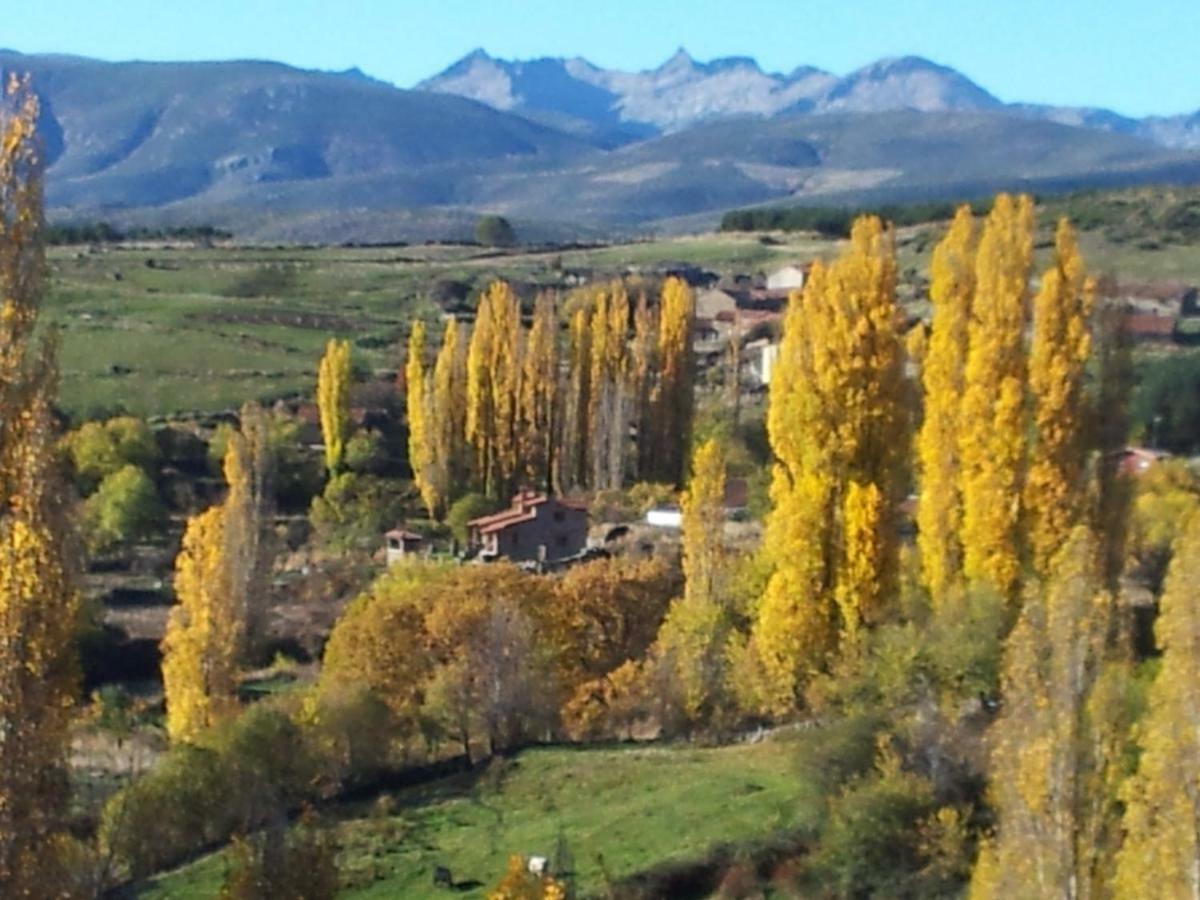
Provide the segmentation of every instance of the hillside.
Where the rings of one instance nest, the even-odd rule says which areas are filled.
[[[213,224],[249,241],[336,243],[469,237],[474,217],[484,211],[508,214],[525,240],[627,235],[684,222],[709,226],[728,208],[775,202],[841,203],[974,195],[1000,188],[1058,190],[1077,187],[1200,180],[1200,151],[1164,148],[1139,136],[1140,126],[1103,113],[1006,107],[955,71],[915,58],[883,61],[840,79],[803,66],[786,76],[767,75],[745,57],[698,63],[682,52],[651,73],[611,73],[578,59],[509,64],[475,53],[421,90],[401,90],[357,72],[313,72],[268,62],[114,63],[65,56],[27,56],[0,50],[0,71],[29,71],[42,100],[50,214],[57,221],[109,220],[120,226]],[[1160,119],[1154,128],[1185,144],[1189,126]]]

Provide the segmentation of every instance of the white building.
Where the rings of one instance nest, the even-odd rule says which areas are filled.
[[[767,338],[764,338],[746,343],[744,350],[746,363],[758,383],[764,386],[769,386],[774,366],[778,359],[780,344]]]
[[[766,281],[767,291],[788,291],[802,288],[805,282],[807,268],[801,265],[792,264],[783,267],[769,274]]]

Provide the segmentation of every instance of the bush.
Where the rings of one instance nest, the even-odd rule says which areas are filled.
[[[370,550],[379,543],[384,532],[402,518],[405,507],[405,488],[392,480],[350,472],[346,472],[335,476],[328,482],[323,493],[313,500],[310,515],[311,522],[324,546],[333,551]]]
[[[129,465],[150,471],[158,461],[159,451],[154,434],[144,421],[131,417],[117,417],[105,423],[89,422],[67,435],[64,442],[79,484],[84,493],[89,493],[106,477]]]
[[[141,469],[132,465],[128,465],[105,477],[94,494],[84,502],[83,516],[86,530],[86,543],[91,553],[107,552],[118,545],[134,541],[151,534],[163,521],[164,511],[157,491],[153,483]]]
[[[468,521],[486,515],[494,511],[497,507],[495,503],[481,494],[475,493],[469,493],[460,498],[451,505],[446,516],[446,524],[450,529],[455,540],[464,547],[468,544],[469,538]]]
[[[832,801],[830,819],[810,862],[815,882],[840,897],[877,896],[931,896],[915,889],[916,875],[925,865],[920,837],[922,822],[934,812],[933,790],[928,782],[916,775],[901,770],[897,759],[885,751],[878,772],[854,781]]]
[[[300,825],[289,830],[278,824],[252,836],[236,838],[231,849],[229,866],[220,895],[221,900],[332,900],[337,894],[339,885],[335,846],[330,833],[307,817]]]

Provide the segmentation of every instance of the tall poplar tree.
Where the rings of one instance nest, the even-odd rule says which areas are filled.
[[[803,292],[792,293],[785,318],[784,334],[771,385],[767,421],[769,438],[776,459],[765,543],[774,565],[753,629],[753,641],[768,681],[768,705],[779,711],[790,709],[806,676],[824,666],[840,639],[850,645],[875,615],[894,578],[896,546],[892,519],[899,485],[897,477],[906,440],[900,373],[902,363],[895,298],[895,256],[891,234],[876,217],[863,217],[854,224],[850,248],[831,267],[815,264]]]
[[[42,162],[35,130],[39,106],[27,82],[14,81],[0,87],[0,895],[13,898],[60,896],[64,885],[58,847],[66,807],[70,712],[78,680],[74,641],[78,604],[66,532],[63,483],[58,467],[53,410],[57,376],[53,344],[34,342],[45,267],[42,239]]]
[[[1200,729],[1200,590],[1200,514],[1193,514],[1176,543],[1155,626],[1155,638],[1163,656],[1148,695],[1148,709],[1135,732],[1140,751],[1137,771],[1123,787],[1125,840],[1117,856],[1115,895],[1120,898],[1167,897],[1200,898]]]
[[[627,357],[629,305],[627,294],[619,282],[595,294],[591,315],[591,353],[589,439],[592,458],[591,486],[597,489],[619,489],[624,481],[625,447],[628,435],[627,410]]]
[[[996,835],[983,847],[971,885],[971,898],[1048,897],[1104,897],[1106,832],[1115,812],[1113,783],[1123,765],[1122,733],[1127,726],[1116,713],[1119,704],[1104,703],[1103,691],[1119,688],[1119,682],[1104,679],[1104,663],[1113,599],[1103,589],[1100,548],[1092,533],[1082,525],[1073,531],[1060,553],[1053,578],[1025,599],[1019,621],[1008,637],[1004,652],[1001,714],[990,730],[989,794],[997,817]]]
[[[654,434],[651,400],[655,373],[657,369],[655,352],[656,342],[656,331],[654,318],[644,291],[639,293],[634,315],[634,333],[630,356],[630,391],[633,407],[631,416],[637,437],[637,456],[634,462],[634,472],[636,480],[643,480],[651,475],[653,466]]]
[[[191,741],[235,709],[239,650],[244,639],[244,620],[239,616],[229,587],[225,504],[218,504],[188,520],[175,566],[174,589],[177,601],[170,614],[162,646],[167,733],[173,741]]]
[[[693,721],[712,711],[722,686],[726,644],[730,631],[730,618],[721,583],[724,559],[724,537],[725,457],[719,442],[710,438],[699,447],[694,456],[690,481],[682,499],[682,563],[685,582],[683,596],[672,603],[658,637],[657,654],[670,665],[682,697],[685,714]]]
[[[452,316],[447,321],[434,369],[431,411],[435,455],[445,462],[438,470],[446,479],[442,493],[448,499],[464,490],[470,467],[465,455],[466,391],[467,386],[466,359],[457,322]]]
[[[1020,570],[1019,523],[1027,440],[1025,331],[1028,320],[1028,284],[1033,248],[1033,202],[1027,195],[1016,198],[1000,193],[985,224],[978,247],[975,278],[976,288],[972,307],[959,434],[963,518],[962,533],[965,578],[972,582],[986,584],[1015,600]]]
[[[426,332],[424,322],[418,320],[413,323],[410,333],[405,371],[406,409],[407,414],[409,459],[416,485],[429,515],[434,518],[439,517],[445,508],[445,478],[440,472],[448,462],[445,457],[439,457],[435,443],[438,426],[435,420],[435,410],[430,401],[429,381],[426,376],[424,359]]]
[[[693,344],[694,316],[694,299],[691,289],[680,278],[668,277],[663,283],[659,307],[658,350],[659,377],[655,390],[654,412],[657,435],[655,446],[657,480],[677,484],[682,481],[690,444],[694,406],[694,388],[695,366]]]
[[[1044,273],[1033,306],[1033,334],[1029,362],[1029,384],[1033,399],[1033,430],[1024,500],[1027,522],[1026,531],[1034,567],[1042,576],[1049,576],[1052,560],[1074,526],[1082,519],[1086,507],[1084,375],[1091,348],[1090,317],[1094,301],[1094,285],[1086,278],[1074,231],[1065,217],[1058,222],[1054,265]]]
[[[349,395],[351,374],[350,369],[350,342],[331,339],[320,362],[318,373],[317,400],[325,451],[326,467],[331,474],[336,474],[342,469],[346,442],[349,436],[350,426]]]
[[[519,301],[507,283],[498,280],[491,284],[481,299],[468,353],[466,435],[475,452],[477,480],[483,491],[494,498],[501,497],[510,490],[519,466],[520,435],[519,426],[522,336]]]
[[[554,297],[547,293],[539,296],[535,304],[534,316],[526,344],[521,389],[522,454],[525,474],[531,484],[548,491],[553,489],[557,478],[559,418],[557,319]]]
[[[971,300],[974,292],[975,242],[973,217],[969,206],[960,207],[945,237],[934,250],[931,266],[930,296],[933,307],[932,330],[921,369],[924,394],[923,419],[917,442],[920,485],[917,514],[918,540],[923,579],[935,606],[942,604],[961,575],[962,553],[959,533],[962,518],[958,450],[961,404]]]
[[[580,306],[572,316],[570,324],[570,347],[568,383],[564,406],[563,458],[564,462],[561,489],[587,485],[591,455],[589,437],[589,413],[591,406],[591,335],[589,309]]]

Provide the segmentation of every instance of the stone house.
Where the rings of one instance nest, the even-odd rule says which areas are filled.
[[[476,552],[479,558],[487,560],[501,558],[516,561],[551,562],[575,555],[584,549],[587,541],[588,517],[585,506],[526,489],[515,495],[510,509],[472,520],[468,524],[470,548]]]

